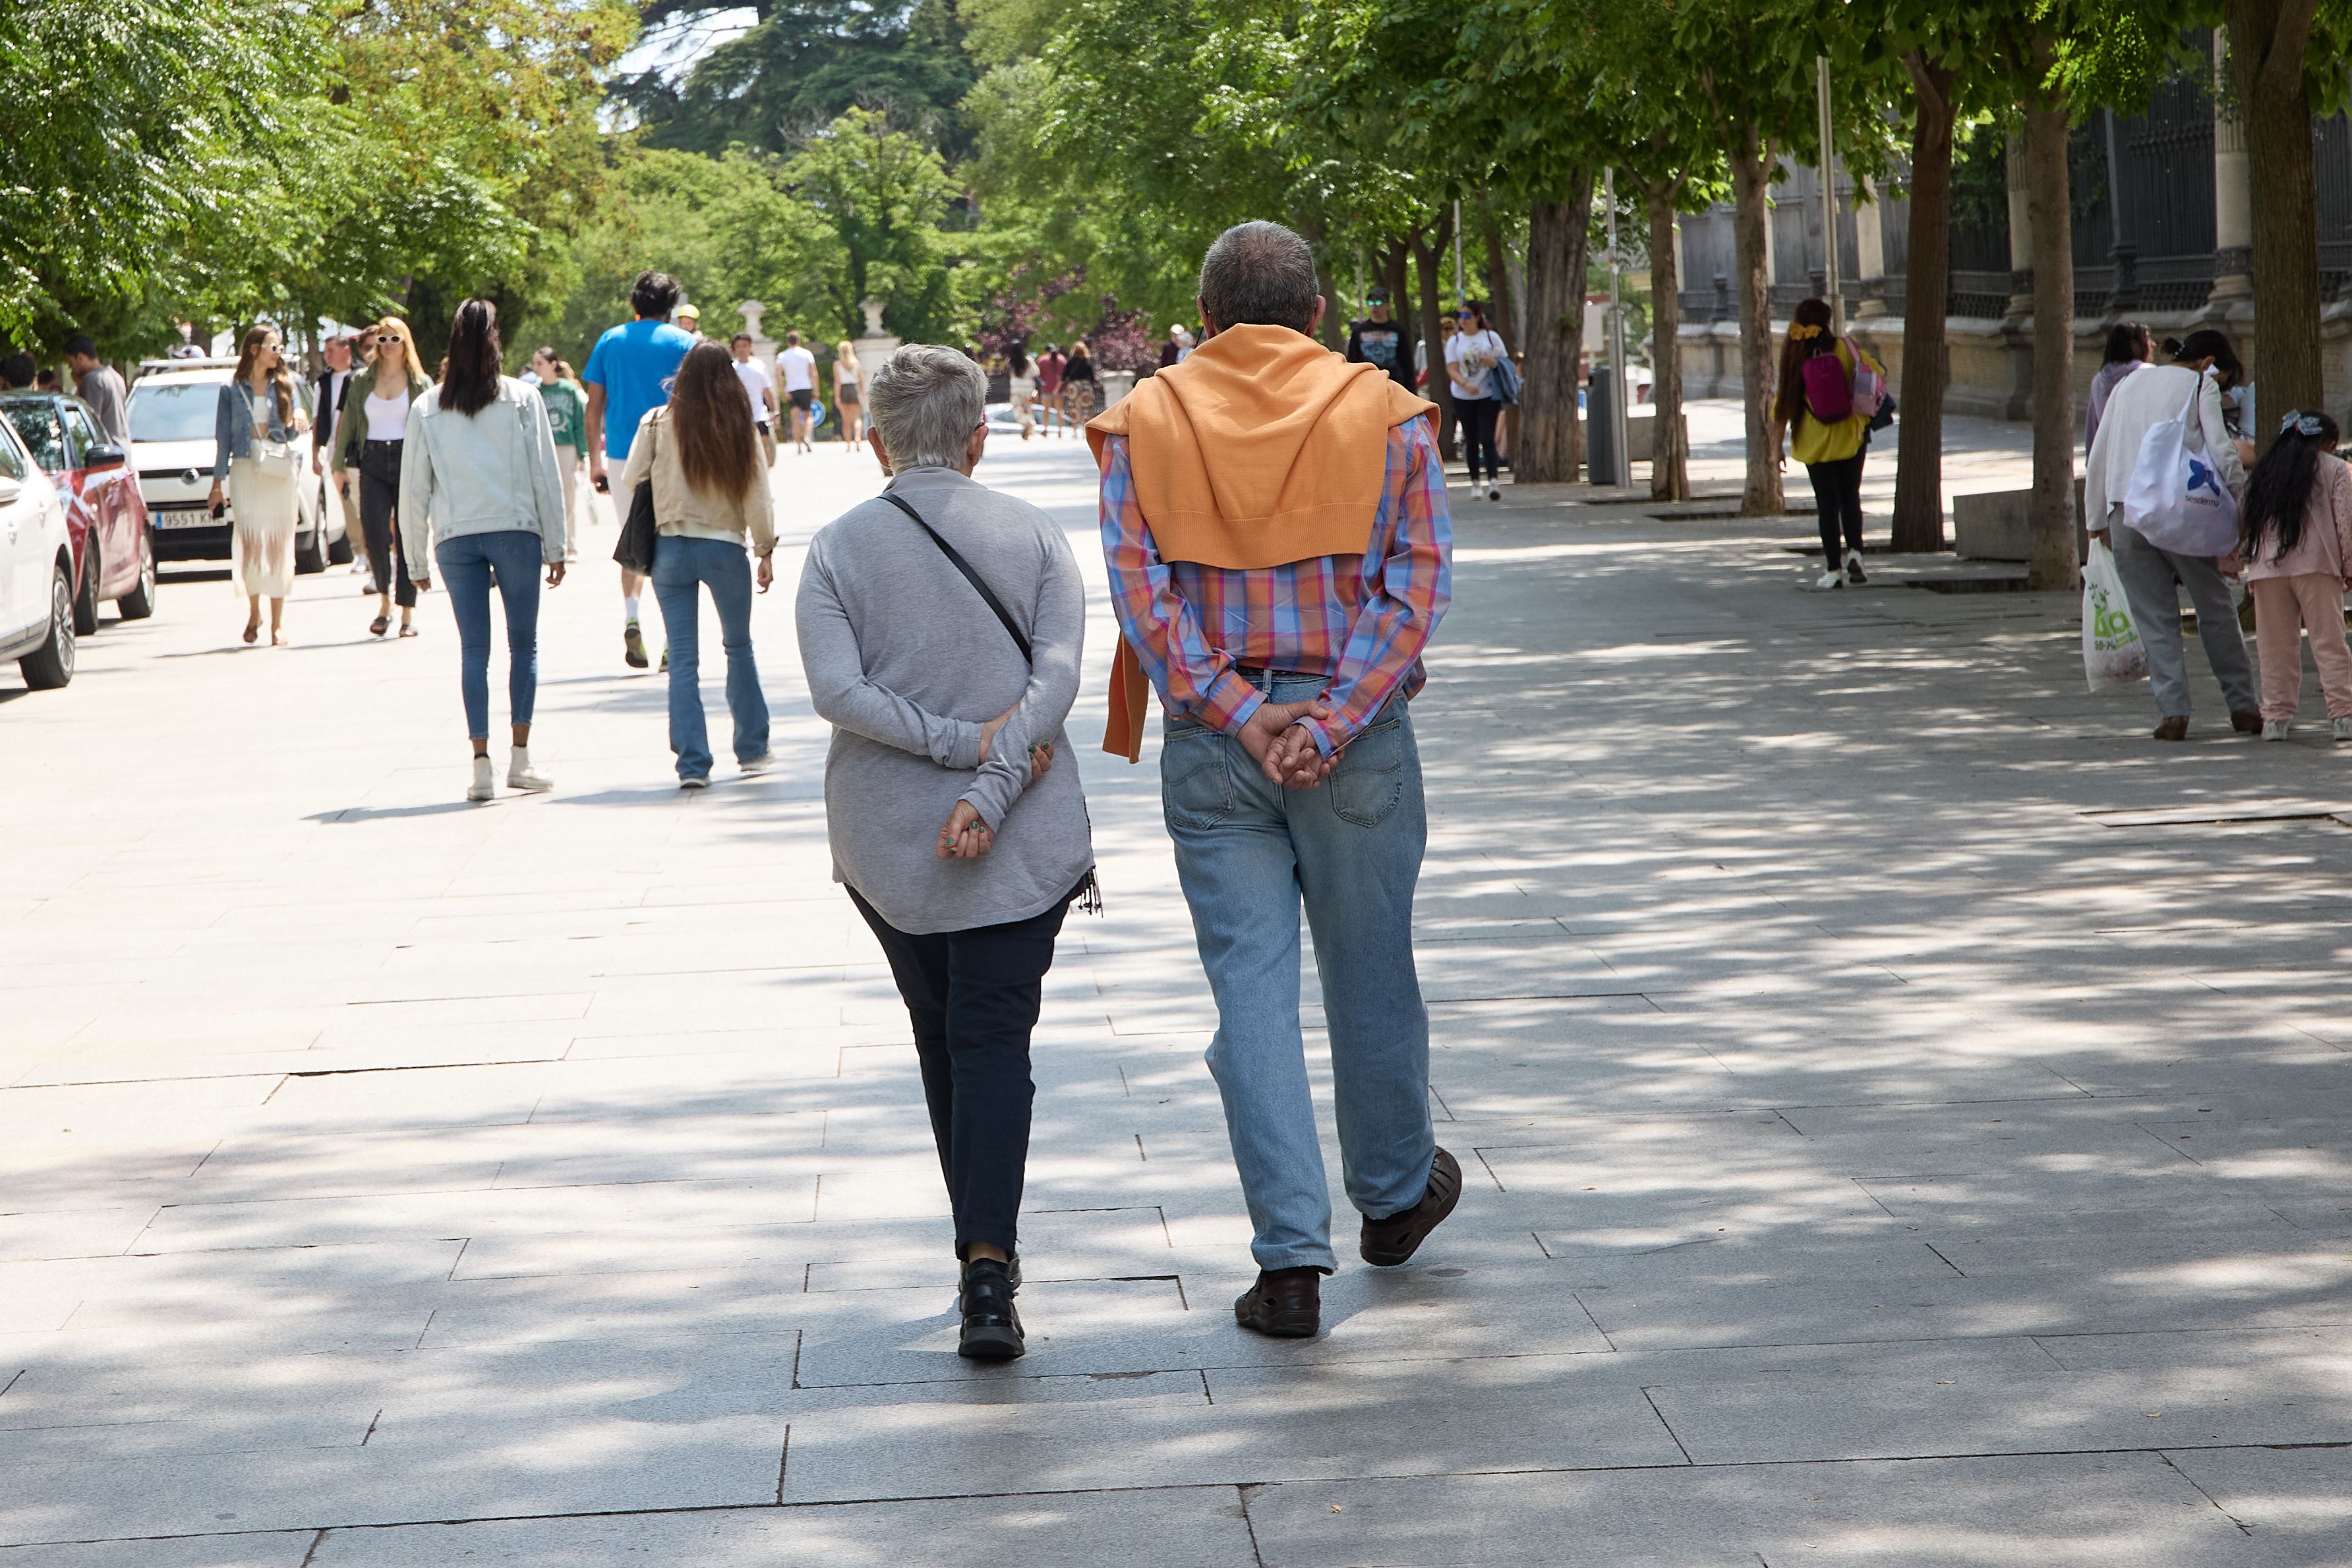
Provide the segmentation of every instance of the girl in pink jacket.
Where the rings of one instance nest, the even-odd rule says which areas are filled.
[[[2278,437],[2250,474],[2241,513],[2241,539],[2250,592],[2255,603],[2263,740],[2284,740],[2294,717],[2302,676],[2298,628],[2307,632],[2337,741],[2352,740],[2352,648],[2347,644],[2343,596],[2352,584],[2352,466],[2335,455],[2339,427],[2326,413],[2290,412],[2282,422]]]

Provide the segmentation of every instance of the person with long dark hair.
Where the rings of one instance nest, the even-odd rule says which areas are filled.
[[[2339,434],[2336,420],[2323,413],[2290,411],[2282,421],[2276,439],[2250,473],[2241,515],[2241,549],[2249,591],[2255,602],[2263,740],[2285,740],[2292,727],[2301,686],[2300,631],[2307,634],[2337,741],[2352,739],[2352,651],[2345,635],[2344,594],[2352,585],[2352,467],[2335,454]]]
[[[400,491],[401,553],[418,588],[430,588],[431,562],[438,561],[460,632],[462,695],[473,758],[467,800],[487,801],[496,795],[495,773],[488,753],[488,672],[492,586],[500,596],[508,633],[511,738],[508,787],[532,793],[551,789],[551,779],[533,766],[529,748],[536,691],[536,632],[542,563],[551,590],[564,580],[567,532],[563,482],[549,418],[539,389],[500,373],[502,351],[492,302],[473,298],[461,304],[453,324],[444,379],[414,403],[406,428]]]
[[[1083,428],[1097,410],[1098,386],[1096,369],[1088,345],[1083,339],[1074,340],[1061,371],[1060,381],[1065,421],[1071,428]]]
[[[220,390],[215,420],[215,465],[207,504],[216,511],[223,502],[225,481],[233,520],[239,582],[248,601],[248,620],[241,636],[247,645],[257,643],[261,621],[260,599],[269,599],[270,644],[283,647],[283,606],[292,586],[294,538],[299,521],[298,488],[303,465],[293,444],[309,423],[295,399],[293,382],[276,328],[262,323],[246,332],[233,379]]]
[[[2153,360],[2156,348],[2147,325],[2135,321],[2118,321],[2110,328],[2101,366],[2092,379],[2085,400],[2084,449],[2086,455],[2095,443],[2098,427],[2114,388],[2126,377]]]
[[[668,643],[669,734],[681,789],[707,788],[712,762],[698,682],[698,610],[701,588],[707,584],[719,614],[728,668],[726,687],[738,766],[749,775],[770,767],[770,714],[758,673],[750,633],[753,576],[744,556],[746,537],[758,556],[757,586],[764,593],[772,583],[772,501],[748,402],[726,349],[704,342],[684,356],[668,402],[645,415],[617,490],[631,497],[639,483],[650,479],[658,533],[652,579]]]
[[[1450,383],[1461,445],[1468,469],[1470,489],[1474,498],[1481,489],[1481,466],[1483,458],[1486,499],[1498,502],[1500,461],[1495,436],[1502,405],[1494,384],[1495,367],[1508,356],[1503,340],[1489,325],[1482,301],[1465,301],[1456,313],[1456,329],[1444,344],[1444,363]]]
[[[1008,346],[1007,358],[1009,400],[1024,442],[1032,438],[1037,387],[1035,366],[1027,354],[1025,341],[1016,340]]]
[[[2237,569],[2222,558],[2184,555],[2155,545],[2125,519],[2124,505],[2147,434],[2159,423],[2187,417],[2191,452],[2205,460],[2214,482],[2236,497],[2244,493],[2252,444],[2231,437],[2224,418],[2224,385],[2242,378],[2242,367],[2225,334],[2201,329],[2166,345],[2174,364],[2148,366],[2120,379],[2108,398],[2084,474],[2084,511],[2091,538],[2109,542],[2134,623],[2147,656],[2151,690],[2160,716],[2152,738],[2168,742],[2185,740],[2189,728],[2190,694],[2180,630],[2179,589],[2186,588],[2196,608],[2200,642],[2228,704],[2233,730],[2252,735],[2263,727],[2254,679],[2225,574]]]
[[[1830,305],[1819,298],[1807,298],[1795,307],[1780,355],[1773,421],[1788,435],[1790,454],[1805,465],[1814,494],[1825,569],[1815,586],[1825,591],[1865,583],[1860,489],[1869,439],[1869,418],[1853,407],[1850,391],[1857,363],[1885,372],[1853,340],[1834,336]],[[1808,390],[1807,364],[1823,355],[1834,355],[1844,395]],[[1832,378],[1816,373],[1814,380],[1829,383]]]
[[[413,619],[416,598],[413,576],[398,553],[401,532],[396,517],[408,411],[433,382],[425,373],[413,332],[402,319],[387,316],[363,333],[373,345],[373,358],[347,388],[331,466],[338,476],[355,466],[359,474],[362,523],[378,606],[369,632],[379,638],[388,632],[395,601],[400,611],[399,636],[415,636]]]

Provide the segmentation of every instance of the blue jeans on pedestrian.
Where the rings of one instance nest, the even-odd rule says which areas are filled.
[[[663,534],[657,539],[651,580],[664,622],[668,657],[669,738],[680,779],[707,778],[713,767],[698,681],[698,587],[707,584],[717,610],[727,662],[726,697],[733,722],[733,749],[739,763],[761,757],[770,750],[770,715],[757,671],[750,633],[753,580],[746,549],[739,541]]]
[[[1238,740],[1189,720],[1168,720],[1161,758],[1164,813],[1220,1024],[1206,1056],[1224,1104],[1229,1135],[1254,1228],[1253,1254],[1261,1269],[1333,1268],[1329,1199],[1307,1069],[1300,1021],[1301,901],[1312,930],[1329,1039],[1337,1124],[1347,1197],[1363,1216],[1383,1219],[1417,1205],[1426,1189],[1434,1147],[1427,1090],[1428,1022],[1412,957],[1412,905],[1427,833],[1422,775],[1404,700],[1393,698],[1349,747],[1335,772],[1314,790],[1290,790],[1269,782]],[[1325,685],[1319,677],[1258,674],[1256,684],[1276,702],[1312,699]]]
[[[506,529],[446,538],[435,548],[435,558],[458,625],[461,654],[461,689],[470,739],[487,739],[489,730],[488,676],[490,640],[490,594],[494,577],[504,610],[509,644],[510,723],[522,726],[531,722],[536,692],[536,630],[541,597],[541,537],[528,529]]]

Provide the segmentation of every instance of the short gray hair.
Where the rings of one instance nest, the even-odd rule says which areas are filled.
[[[896,471],[920,465],[960,466],[972,432],[985,419],[986,376],[979,365],[961,350],[940,345],[912,344],[900,347],[871,377],[866,392],[870,414]]]
[[[1277,325],[1306,334],[1313,324],[1318,286],[1313,254],[1303,238],[1280,224],[1254,220],[1226,229],[1208,248],[1200,269],[1199,294],[1206,316],[1219,329],[1245,324]]]

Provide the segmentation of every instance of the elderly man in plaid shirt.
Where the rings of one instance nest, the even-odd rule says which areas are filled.
[[[1145,681],[1161,699],[1163,808],[1220,1025],[1209,1051],[1253,1224],[1258,1280],[1234,1304],[1242,1325],[1273,1336],[1307,1337],[1319,1331],[1319,1277],[1334,1270],[1329,1205],[1300,1032],[1300,907],[1312,924],[1329,1040],[1347,1196],[1362,1216],[1360,1256],[1378,1266],[1402,1264],[1452,1209],[1461,1191],[1458,1163],[1434,1143],[1427,1092],[1427,1018],[1414,967],[1410,920],[1427,828],[1423,783],[1407,705],[1424,682],[1421,655],[1450,598],[1450,519],[1426,403],[1370,364],[1349,364],[1309,337],[1325,308],[1307,244],[1281,225],[1251,222],[1223,234],[1203,258],[1199,299],[1207,339],[1088,426],[1101,469],[1101,528],[1122,642],[1113,682],[1110,751],[1139,757]]]

